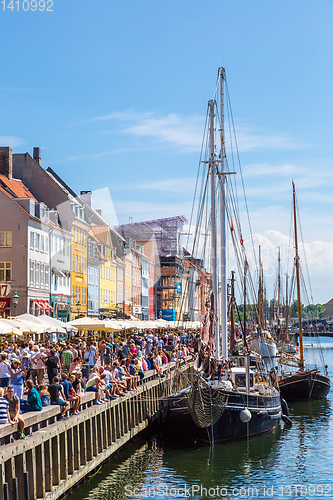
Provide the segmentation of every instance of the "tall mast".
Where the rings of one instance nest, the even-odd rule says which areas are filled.
[[[246,313],[247,315],[246,307],[247,303],[246,296],[247,292],[246,285],[246,277],[248,268],[248,264],[246,259],[245,258],[244,267],[244,286],[243,284],[244,290],[244,306],[243,311],[244,309],[243,328],[243,334],[244,348],[247,349],[247,337],[246,339],[247,334],[247,330]]]
[[[259,276],[258,297],[258,323],[259,331],[262,331],[264,328],[264,320],[263,301],[263,274],[262,269],[261,252],[261,248],[259,244]]]
[[[230,320],[231,325],[230,328],[230,349],[231,355],[233,351],[235,346],[235,294],[234,289],[235,275],[235,271],[231,271],[232,278],[231,279],[231,295],[230,302],[231,306],[230,311],[231,309]]]
[[[289,341],[288,328],[289,316],[289,312],[288,293],[288,281],[289,277],[287,273],[286,275],[286,302],[285,321],[285,341]]]
[[[277,316],[277,326],[281,325],[280,324],[280,303],[281,285],[281,274],[280,276],[281,268],[280,247],[279,246],[278,249],[278,293]]]
[[[220,243],[220,281],[221,285],[220,308],[220,317],[219,317],[221,332],[221,353],[223,358],[227,358],[228,354],[227,339],[228,335],[227,330],[227,297],[226,252],[226,218],[225,195],[225,165],[224,161],[225,157],[224,115],[224,97],[225,69],[221,67],[219,68],[220,86],[220,137],[221,142],[220,159],[220,169],[221,173],[220,180]]]
[[[295,244],[295,262],[296,270],[297,292],[298,311],[299,329],[300,353],[300,370],[303,371],[304,369],[304,359],[303,344],[302,321],[301,307],[300,284],[299,259],[298,248],[297,227],[296,204],[295,186],[293,181],[293,198],[294,220]]]
[[[217,245],[216,222],[216,167],[215,152],[214,129],[214,122],[215,114],[214,110],[215,106],[215,100],[210,100],[209,103],[210,130],[209,161],[209,168],[211,179],[211,262],[212,278],[213,292],[215,296],[214,307],[215,308],[214,312],[216,316],[215,335],[216,359],[220,358],[219,324],[218,317],[218,296],[217,257]]]

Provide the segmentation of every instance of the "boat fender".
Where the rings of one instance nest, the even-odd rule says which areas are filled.
[[[245,408],[240,411],[240,420],[245,423],[249,422],[251,420],[252,416],[251,412],[246,408]]]
[[[284,415],[289,416],[289,410],[288,405],[286,401],[286,400],[281,397],[280,396],[281,406],[282,410]]]
[[[292,426],[290,425],[292,425],[292,421],[291,420],[287,415],[283,414],[282,415],[281,417],[285,424]]]

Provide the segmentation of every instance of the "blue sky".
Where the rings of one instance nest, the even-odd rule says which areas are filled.
[[[313,292],[315,302],[326,302],[333,297],[332,164],[332,138],[333,2],[329,0],[281,0],[277,2],[262,0],[210,0],[206,2],[194,0],[130,0],[123,2],[112,0],[53,0],[53,12],[24,11],[19,11],[0,8],[0,31],[2,75],[0,85],[1,120],[0,125],[0,143],[13,146],[14,152],[31,152],[34,146],[41,146],[43,167],[50,166],[76,191],[91,189],[98,192],[94,199],[95,209],[99,207],[106,189],[110,193],[119,222],[126,223],[131,216],[134,221],[184,214],[189,217],[207,103],[214,93],[218,66],[225,66],[237,133],[253,231],[267,250],[265,265],[271,277],[271,296],[275,272],[276,246],[283,245],[289,235],[292,177],[296,185]],[[244,239],[250,237],[245,228]]]

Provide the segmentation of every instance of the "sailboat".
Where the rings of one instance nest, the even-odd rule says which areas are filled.
[[[297,226],[296,201],[295,185],[293,181],[293,201],[294,223],[295,247],[295,261],[296,275],[297,293],[298,311],[299,333],[299,345],[300,357],[297,361],[298,369],[296,373],[282,374],[279,378],[278,383],[282,397],[287,401],[301,399],[318,399],[326,397],[330,389],[330,380],[327,375],[327,371],[325,366],[325,376],[320,372],[317,367],[310,369],[305,369],[303,338],[301,304],[300,283],[300,268],[298,247]],[[289,364],[287,360],[285,364]]]
[[[276,342],[270,333],[266,328],[264,316],[263,282],[264,278],[261,257],[261,249],[259,245],[259,276],[258,299],[258,332],[253,332],[253,338],[249,339],[249,346],[251,350],[259,354],[268,365],[274,366],[278,351]]]
[[[225,171],[224,128],[224,98],[225,70],[220,67],[218,76],[220,91],[220,120],[221,148],[219,159],[216,158],[214,137],[216,100],[209,100],[209,154],[208,161],[204,163],[208,166],[207,179],[210,185],[210,219],[211,233],[210,264],[212,276],[212,289],[206,304],[206,310],[193,381],[183,390],[166,398],[164,402],[167,406],[166,419],[163,425],[168,435],[182,441],[203,442],[211,444],[242,438],[270,431],[279,423],[282,413],[279,391],[272,384],[268,374],[265,374],[262,359],[259,355],[253,357],[247,347],[243,353],[236,356],[228,356],[227,306],[226,239],[226,195],[225,188],[226,176],[233,173]],[[219,187],[220,238],[220,256],[218,260],[216,199],[217,183]],[[245,271],[244,288],[246,283],[247,260],[243,254]],[[243,337],[246,346],[246,330],[244,326]],[[218,277],[218,268],[222,270]]]

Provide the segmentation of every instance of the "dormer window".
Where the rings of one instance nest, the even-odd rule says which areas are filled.
[[[35,200],[32,198],[30,198],[30,200],[29,211],[30,215],[35,216]]]

